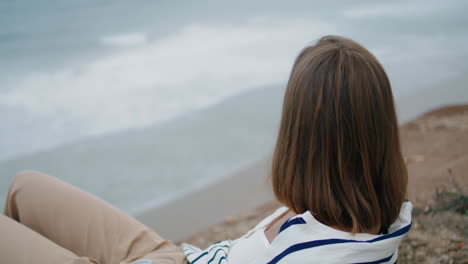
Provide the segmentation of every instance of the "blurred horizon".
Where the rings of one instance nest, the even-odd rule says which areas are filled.
[[[391,81],[401,123],[438,105],[468,102],[468,65],[467,2],[462,0],[436,1],[325,1],[314,3],[310,1],[250,1],[222,2],[211,0],[184,5],[170,1],[70,1],[48,0],[40,2],[20,0],[0,2],[0,151],[0,194],[6,192],[8,182],[19,169],[34,169],[58,176],[113,203],[129,212],[149,201],[151,206],[217,180],[268,156],[273,147],[283,92],[293,62],[300,50],[324,35],[339,35],[351,38],[370,50],[384,66]]]
[[[302,1],[287,4],[280,1],[245,1],[221,4],[215,1],[204,1],[192,6],[173,3],[169,1],[84,1],[76,2],[49,0],[45,2],[22,1],[0,2],[0,119],[3,124],[0,142],[0,161],[26,153],[38,151],[87,137],[152,125],[219,102],[230,96],[265,85],[277,85],[286,81],[295,57],[301,49],[324,35],[335,34],[352,38],[371,50],[384,65],[392,81],[395,97],[411,93],[464,73],[466,69],[464,62],[468,55],[466,27],[468,23],[462,7],[468,5],[465,1],[400,1],[391,3],[380,1],[362,1],[357,4],[346,1],[334,1],[317,4]]]

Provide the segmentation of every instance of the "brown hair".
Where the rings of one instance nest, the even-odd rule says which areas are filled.
[[[288,83],[284,99],[282,118],[273,158],[271,178],[274,193],[278,201],[297,213],[311,211],[317,220],[329,226],[333,226],[354,232],[365,232],[377,227],[388,226],[397,219],[401,206],[405,199],[407,182],[407,170],[400,148],[397,120],[391,88],[388,78],[383,68],[374,56],[362,46],[352,40],[335,36],[327,36],[322,38],[314,45],[304,48],[295,61]]]

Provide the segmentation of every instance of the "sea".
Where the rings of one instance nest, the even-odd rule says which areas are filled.
[[[295,57],[303,47],[312,44],[321,36],[331,34],[349,37],[363,44],[381,61],[391,80],[401,124],[437,106],[468,102],[468,15],[468,0],[363,1],[282,1],[270,0],[246,1],[88,0],[73,1],[67,0],[0,0],[0,206],[1,210],[12,177],[21,170],[37,170],[60,178],[100,197],[132,215],[154,208],[218,181],[270,155],[275,142],[285,85]]]

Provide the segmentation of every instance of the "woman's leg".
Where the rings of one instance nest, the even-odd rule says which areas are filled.
[[[51,176],[35,172],[22,172],[15,177],[10,188],[4,213],[9,216],[36,231],[62,247],[66,248],[80,256],[86,256],[105,264],[128,263],[142,258],[151,260],[153,264],[178,264],[185,263],[185,258],[182,249],[171,242],[163,239],[154,232],[133,218],[129,216],[100,199],[90,194],[84,192]]]
[[[73,253],[61,247],[44,237],[25,226],[1,214],[0,215],[0,263],[30,264],[35,263],[40,264],[44,263],[51,264],[84,264],[97,263],[85,258],[80,258]]]

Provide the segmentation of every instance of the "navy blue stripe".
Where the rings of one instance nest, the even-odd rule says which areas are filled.
[[[223,254],[228,254],[222,249],[218,249],[214,254],[212,258],[206,263],[209,264],[215,259],[215,258],[218,252],[221,251],[225,253]]]
[[[224,248],[228,248],[229,250],[230,246],[228,245],[219,245],[217,246],[212,248],[208,251],[211,251],[216,248],[223,247]]]
[[[371,240],[363,241],[355,240],[333,239],[319,240],[300,243],[293,245],[289,247],[285,250],[275,257],[269,262],[266,264],[274,264],[280,261],[281,259],[290,254],[300,250],[316,247],[328,245],[344,243],[371,243],[400,236],[407,233],[411,227],[412,223],[390,234],[386,235],[380,236]]]
[[[225,256],[224,256],[222,257],[221,257],[218,263],[219,264],[223,261],[221,260],[226,260],[227,261]]]
[[[375,242],[391,238],[403,235],[407,233],[410,229],[412,225],[412,221],[410,224],[390,234],[384,235],[381,236],[371,240],[367,241],[361,241],[364,242]]]
[[[195,259],[191,262],[189,263],[193,264],[197,261],[204,256],[208,254],[208,252],[204,252],[204,253],[200,255]]]
[[[281,226],[279,231],[278,234],[282,232],[284,230],[293,225],[300,224],[304,224],[306,223],[304,219],[300,217],[296,218],[290,219],[287,221]]]
[[[353,263],[356,264],[378,264],[382,263],[387,262],[392,258],[395,253],[395,252],[390,255],[391,256],[378,260],[369,262]]]
[[[197,258],[190,262],[192,264],[193,264],[201,258],[206,255],[214,249],[218,247],[224,247],[229,248],[229,246],[228,245],[224,245],[222,246],[212,247],[209,251],[205,252],[197,257]],[[220,243],[218,242],[214,244]]]

